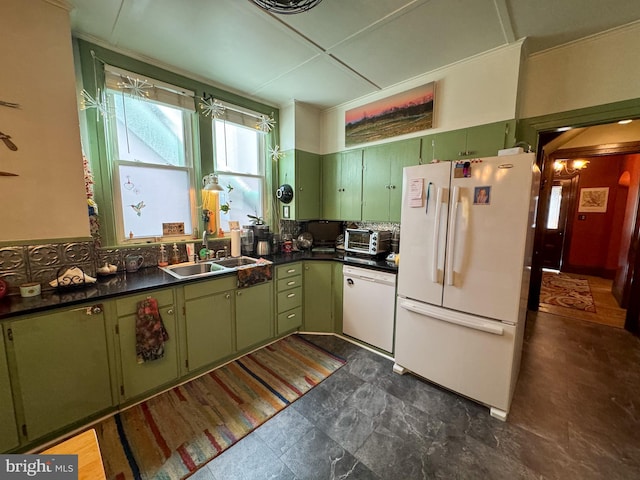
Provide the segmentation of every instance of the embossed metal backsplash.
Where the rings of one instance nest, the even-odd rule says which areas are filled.
[[[116,265],[119,271],[124,271],[124,257],[130,254],[140,254],[144,259],[143,267],[156,267],[160,249],[159,245],[138,246],[129,248],[96,249],[93,242],[72,242],[62,243],[0,247],[0,278],[6,281],[9,286],[9,294],[18,294],[20,284],[32,282],[40,283],[43,290],[51,290],[49,282],[71,267],[79,267],[85,274],[95,277],[98,267],[107,263]],[[180,261],[187,261],[186,254],[186,247],[180,243],[178,247],[180,254]],[[165,248],[170,252],[171,244],[165,244]]]

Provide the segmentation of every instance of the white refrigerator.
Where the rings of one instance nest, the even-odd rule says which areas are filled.
[[[518,154],[462,161],[442,162],[404,168],[396,313],[395,350],[395,371],[400,374],[408,370],[431,381],[490,407],[492,416],[505,420],[509,409],[519,370],[526,312],[535,216],[540,177],[533,154]]]

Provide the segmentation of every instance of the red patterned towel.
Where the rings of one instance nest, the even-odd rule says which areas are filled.
[[[136,335],[136,346],[137,360],[139,364],[149,361],[163,358],[164,354],[164,344],[169,338],[159,313],[158,304],[155,298],[148,297],[147,299],[139,302],[137,306]]]

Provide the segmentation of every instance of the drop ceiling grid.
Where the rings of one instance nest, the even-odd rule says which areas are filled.
[[[290,30],[283,27],[274,28],[273,22],[263,16],[235,5],[231,2],[198,2],[187,9],[181,4],[167,0],[160,0],[144,13],[144,19],[137,15],[124,16],[119,20],[120,38],[119,47],[137,51],[148,57],[170,64],[179,59],[180,67],[223,84],[231,85],[244,91],[254,91],[282,74],[313,58],[318,54],[317,49],[307,42],[300,41]],[[140,21],[154,26],[141,32]]]
[[[332,51],[334,55],[377,84],[384,88],[433,70],[443,65],[451,64],[462,58],[467,58],[505,44],[499,19],[493,4],[490,0],[454,0],[457,8],[452,8],[451,2],[444,0],[435,0],[421,5],[412,11],[359,36],[352,41],[341,44]]]
[[[264,84],[262,88],[251,93],[256,96],[262,96],[266,90],[276,103],[282,106],[293,100],[304,99],[304,103],[309,103],[321,108],[327,108],[368,94],[378,90],[370,84],[325,56],[318,56],[312,60],[281,76],[271,84]]]

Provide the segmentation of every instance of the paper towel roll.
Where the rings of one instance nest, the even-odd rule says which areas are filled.
[[[241,253],[241,234],[240,230],[235,229],[231,231],[231,257],[239,257]]]

